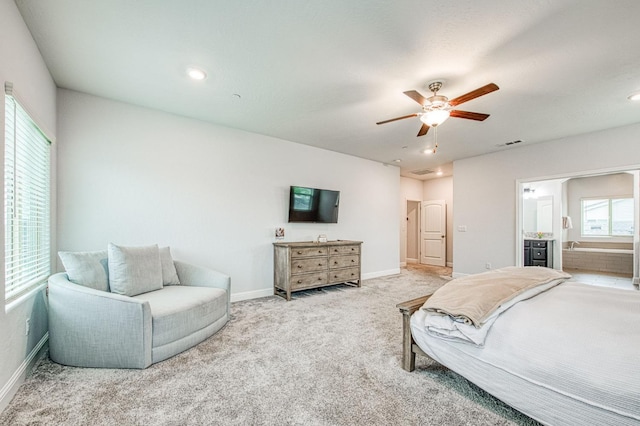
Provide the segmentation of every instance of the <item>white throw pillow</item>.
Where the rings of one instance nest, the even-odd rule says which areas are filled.
[[[180,283],[179,279],[173,260],[172,256],[170,252],[170,246],[159,248],[162,270],[163,281],[163,285],[179,285]]]
[[[158,245],[138,247],[124,247],[109,243],[108,248],[109,282],[111,292],[128,296],[133,296],[163,288],[162,269]]]
[[[108,264],[108,257],[106,249],[101,251],[81,252],[66,252],[62,251],[58,253],[65,269],[69,280],[76,284],[102,291],[109,291]]]

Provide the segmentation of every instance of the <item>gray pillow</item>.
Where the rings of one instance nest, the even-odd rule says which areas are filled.
[[[179,285],[180,283],[174,263],[170,251],[170,247],[160,247],[159,251],[161,263],[163,280],[163,285]]]
[[[158,245],[139,247],[124,247],[109,243],[108,250],[109,283],[111,292],[128,296],[133,296],[163,288],[162,269],[160,258]]]
[[[65,269],[69,280],[76,284],[102,291],[109,291],[108,262],[108,258],[106,249],[101,251],[81,252],[66,252],[62,251],[58,253]]]

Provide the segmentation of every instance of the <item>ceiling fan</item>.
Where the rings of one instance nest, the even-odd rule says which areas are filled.
[[[412,114],[383,121],[377,122],[378,125],[413,117],[419,117],[423,123],[417,135],[419,137],[427,134],[430,127],[436,127],[441,124],[449,117],[461,118],[479,121],[483,121],[490,116],[487,114],[458,110],[453,108],[461,104],[500,89],[496,84],[491,83],[463,95],[450,100],[447,97],[437,94],[443,84],[440,80],[429,83],[428,87],[434,94],[427,98],[423,97],[420,93],[414,90],[406,91],[403,93],[421,105],[423,110],[422,112]]]

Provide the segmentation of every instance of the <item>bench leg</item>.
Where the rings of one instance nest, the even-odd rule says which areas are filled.
[[[411,315],[407,313],[403,312],[403,351],[402,368],[409,372],[415,371],[415,354],[412,349],[413,341],[410,328],[410,319]]]

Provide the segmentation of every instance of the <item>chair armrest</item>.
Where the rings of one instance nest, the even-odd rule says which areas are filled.
[[[218,288],[226,291],[227,295],[227,314],[229,314],[230,298],[230,276],[217,271],[179,261],[174,260],[174,263],[181,285]]]
[[[152,363],[152,318],[149,303],[125,296],[93,289],[72,283],[68,279],[66,273],[59,273],[49,277],[49,344],[51,360],[62,364],[83,367],[121,368],[146,368]]]

